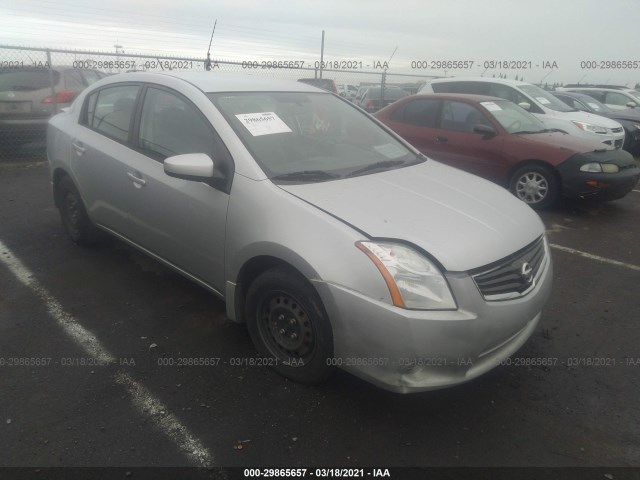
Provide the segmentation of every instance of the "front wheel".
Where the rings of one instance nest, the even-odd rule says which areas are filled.
[[[532,164],[521,167],[512,175],[510,185],[510,191],[517,197],[535,209],[541,209],[549,207],[556,202],[559,194],[559,183],[555,174],[551,168],[541,165]]]
[[[330,365],[333,354],[333,338],[331,326],[317,293],[306,279],[288,269],[274,268],[260,274],[251,285],[247,293],[246,306],[247,326],[251,337],[258,351],[270,360],[269,364],[280,374],[292,380],[303,383],[314,384],[323,381],[332,373],[333,369]]]

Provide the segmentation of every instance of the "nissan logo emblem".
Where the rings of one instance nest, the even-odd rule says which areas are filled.
[[[533,279],[533,269],[529,263],[528,262],[524,262],[521,267],[520,270],[520,275],[523,281],[527,284],[531,284]]]

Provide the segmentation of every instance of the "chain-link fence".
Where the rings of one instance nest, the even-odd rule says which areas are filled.
[[[46,158],[46,124],[51,115],[68,106],[83,89],[103,77],[124,72],[185,70],[241,73],[304,81],[335,92],[372,112],[402,95],[415,93],[431,76],[392,74],[381,69],[367,68],[359,62],[328,62],[296,60],[279,62],[261,61],[224,61],[202,58],[148,55],[118,52],[112,53],[55,49],[43,49],[0,45],[0,161]]]

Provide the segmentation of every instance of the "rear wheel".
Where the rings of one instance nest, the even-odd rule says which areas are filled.
[[[99,232],[90,220],[78,191],[71,179],[67,175],[59,181],[57,188],[58,207],[63,225],[69,236],[74,243],[81,245],[92,245],[96,243],[99,237]]]
[[[510,185],[510,191],[517,197],[532,207],[538,209],[547,208],[556,202],[559,194],[559,182],[553,170],[547,166],[535,164],[530,164],[520,168],[512,175]]]
[[[268,364],[280,374],[295,381],[313,384],[324,380],[334,371],[330,365],[333,354],[333,339],[331,326],[317,294],[308,281],[295,272],[284,268],[273,268],[259,275],[250,286],[247,293],[246,308],[247,325],[251,337],[258,351],[268,359]]]

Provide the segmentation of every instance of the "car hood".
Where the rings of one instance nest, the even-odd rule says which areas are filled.
[[[565,152],[567,157],[575,153],[584,153],[596,150],[601,150],[605,148],[602,143],[596,141],[559,132],[544,132],[546,133],[526,134],[512,134],[511,137],[517,137],[520,144],[524,146],[528,143],[536,143],[545,145]]]
[[[572,121],[579,121],[588,123],[599,126],[605,127],[611,129],[620,127],[619,123],[614,120],[598,115],[582,111],[564,112],[555,111],[555,110],[546,109],[546,114],[557,118],[561,118]]]
[[[607,112],[607,116],[615,120],[625,120],[640,123],[640,109],[637,110],[633,109],[629,109],[627,110],[618,111],[612,112]]]
[[[544,232],[544,226],[536,213],[528,206],[497,185],[472,175],[431,160],[418,165],[351,178],[313,184],[291,185],[279,185],[282,189],[354,227],[372,238],[397,239],[410,242],[432,255],[447,271],[467,271],[500,260],[539,238]]]

